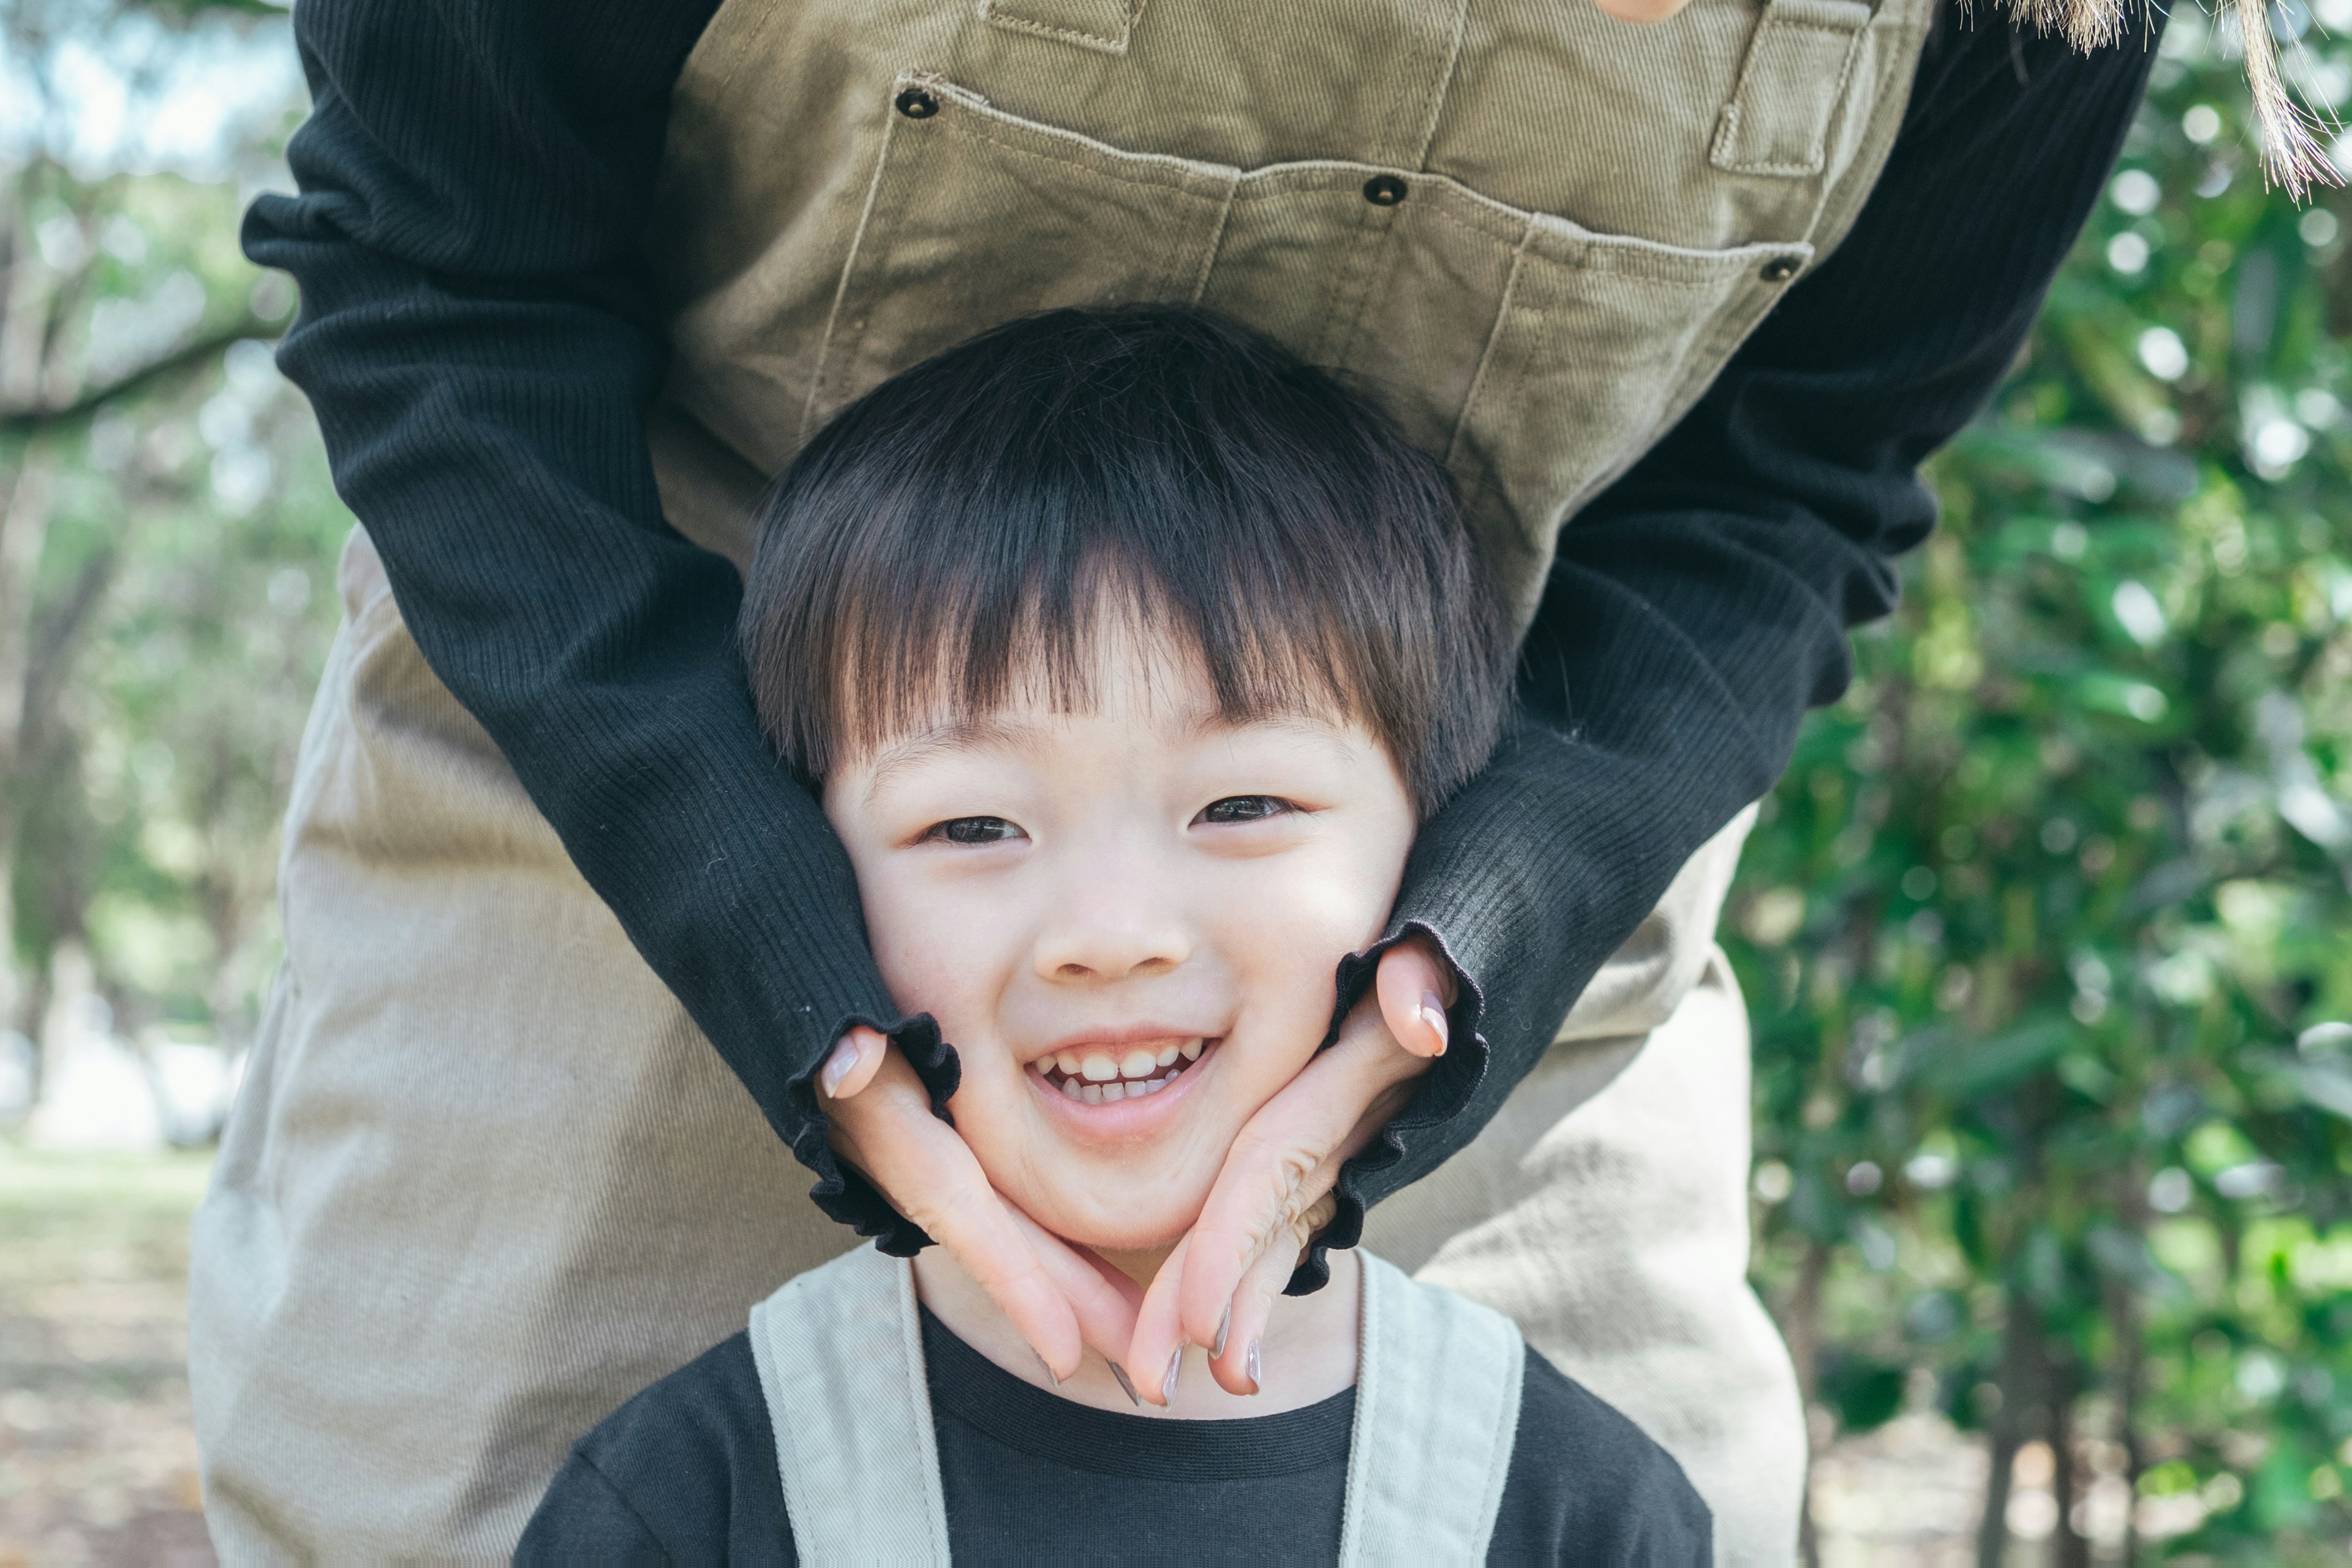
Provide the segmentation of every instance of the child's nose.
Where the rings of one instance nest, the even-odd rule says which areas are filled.
[[[1112,900],[1066,910],[1064,917],[1041,934],[1034,954],[1038,976],[1051,983],[1102,983],[1168,973],[1181,966],[1192,954],[1192,942],[1184,925],[1171,913]]]

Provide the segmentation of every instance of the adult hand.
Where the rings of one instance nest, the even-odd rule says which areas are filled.
[[[819,1073],[818,1085],[831,1121],[833,1145],[878,1188],[898,1212],[922,1227],[994,1300],[1058,1380],[1077,1371],[1086,1344],[1114,1360],[1126,1353],[1134,1333],[1139,1294],[1131,1283],[1093,1257],[1054,1237],[993,1190],[961,1136],[933,1114],[929,1093],[913,1069],[879,1032],[861,1026],[844,1037]]]
[[[1640,25],[1653,25],[1671,19],[1685,8],[1689,0],[1596,0],[1598,8],[1616,20]]]
[[[1322,1052],[1251,1119],[1233,1145],[1198,1221],[1157,1274],[1144,1300],[1128,1363],[1142,1397],[1166,1405],[1164,1372],[1186,1342],[1212,1348],[1212,1373],[1229,1393],[1250,1394],[1258,1390],[1258,1344],[1273,1302],[1293,1274],[1307,1239],[1335,1211],[1331,1193],[1344,1162],[1363,1149],[1410,1100],[1412,1083],[1447,1047],[1446,1012],[1454,994],[1451,971],[1424,939],[1415,936],[1383,953],[1373,989],[1350,1011],[1333,1047]]]

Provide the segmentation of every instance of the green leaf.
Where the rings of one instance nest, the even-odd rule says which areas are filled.
[[[2144,1236],[2109,1225],[2098,1225],[2086,1233],[2085,1246],[2098,1269],[2146,1296],[2167,1301],[2184,1300],[2189,1294],[2185,1282],[2156,1260]]]
[[[1919,1076],[1923,1087],[1955,1100],[1971,1100],[2010,1086],[2051,1064],[2077,1037],[2080,1028],[2070,1020],[2043,1019],[1975,1043],[1952,1042],[1942,1055],[1924,1068]]]
[[[1820,1385],[1824,1401],[1836,1412],[1843,1430],[1853,1433],[1866,1432],[1883,1425],[1901,1412],[1905,1400],[1907,1370],[1901,1365],[1833,1351],[1823,1357]]]

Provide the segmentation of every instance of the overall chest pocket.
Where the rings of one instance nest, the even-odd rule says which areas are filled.
[[[1695,398],[1811,254],[1805,245],[1756,245],[1706,252],[1592,233],[1563,219],[1499,204],[1441,174],[1325,159],[1247,169],[1129,150],[1003,113],[979,95],[938,78],[908,74],[892,85],[883,146],[826,327],[802,426],[803,440],[842,406],[890,375],[997,322],[1048,308],[1144,302],[1200,304],[1241,321],[1375,396],[1415,443],[1444,458],[1462,489],[1473,524],[1525,617],[1532,613],[1558,528],[1573,509],[1633,461]]]

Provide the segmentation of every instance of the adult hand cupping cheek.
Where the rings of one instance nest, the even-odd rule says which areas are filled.
[[[1230,1393],[1255,1394],[1260,1383],[1258,1343],[1271,1307],[1293,1274],[1309,1238],[1334,1213],[1330,1195],[1344,1163],[1367,1146],[1411,1099],[1413,1083],[1448,1047],[1445,1014],[1455,990],[1452,974],[1424,939],[1412,936],[1382,954],[1374,985],[1351,1009],[1334,1045],[1316,1057],[1252,1118],[1235,1142],[1193,1229],[1162,1267],[1144,1300],[1129,1364],[1156,1371],[1139,1393],[1166,1405],[1165,1380],[1158,1374],[1187,1343],[1211,1348],[1213,1375]]]
[[[842,1039],[819,1076],[836,1149],[952,1257],[997,1303],[1058,1379],[1076,1372],[1084,1343],[1115,1363],[1158,1370],[1186,1342],[1213,1347],[1218,1383],[1238,1394],[1257,1389],[1256,1345],[1273,1301],[1291,1276],[1308,1237],[1331,1213],[1327,1201],[1345,1161],[1365,1147],[1410,1099],[1412,1083],[1444,1050],[1454,982],[1444,964],[1416,937],[1383,954],[1374,988],[1353,1007],[1337,1039],[1255,1114],[1235,1142],[1193,1230],[1170,1257],[1141,1302],[1124,1275],[1042,1229],[992,1189],[961,1135],[932,1113],[928,1089],[877,1031],[858,1027]],[[1142,1396],[1165,1404],[1160,1375],[1136,1379]]]
[[[1086,1344],[1114,1360],[1125,1353],[1134,1331],[1139,1291],[1124,1277],[1044,1230],[994,1191],[969,1147],[952,1127],[933,1114],[929,1094],[909,1064],[876,1030],[859,1026],[842,1038],[818,1077],[836,1150],[869,1179],[901,1214],[924,1228],[995,1301],[1059,1381],[1076,1373]]]

